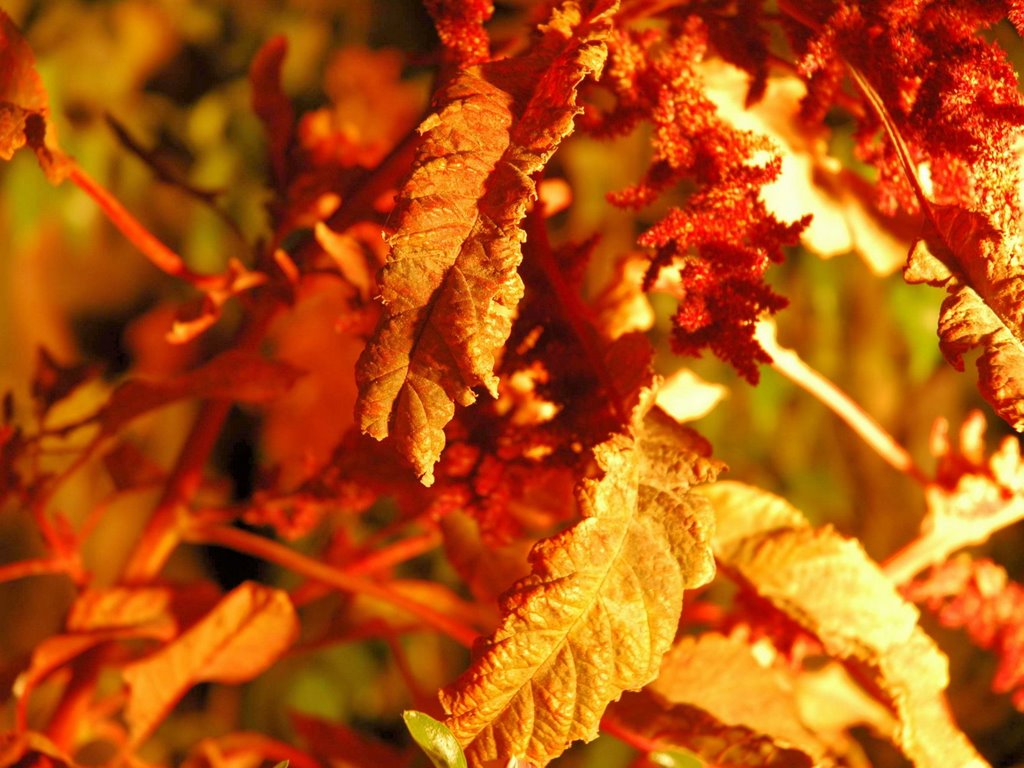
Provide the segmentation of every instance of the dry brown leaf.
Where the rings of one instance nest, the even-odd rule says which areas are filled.
[[[0,159],[9,160],[17,150],[27,144],[34,150],[41,165],[51,182],[58,183],[68,174],[69,162],[57,148],[49,120],[48,98],[41,79],[36,71],[34,55],[9,16],[0,8]]]
[[[399,196],[395,212],[397,230],[390,238],[391,251],[381,276],[382,320],[356,368],[360,391],[357,413],[362,431],[380,440],[390,436],[426,486],[433,482],[433,468],[445,444],[444,427],[453,417],[456,403],[465,406],[475,401],[477,386],[497,397],[496,358],[508,337],[524,284],[517,273],[524,234],[520,224],[536,191],[531,175],[543,168],[563,138],[572,131],[576,108],[576,88],[584,77],[601,72],[614,0],[587,2],[564,0],[525,55],[458,72],[437,97],[437,110],[419,128],[422,140],[412,174]]]

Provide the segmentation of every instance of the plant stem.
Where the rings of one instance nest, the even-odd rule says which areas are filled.
[[[122,582],[136,584],[148,582],[158,574],[179,541],[176,520],[179,509],[199,488],[205,463],[214,446],[230,408],[231,402],[220,400],[206,402],[202,405],[162,496],[145,529],[123,574]]]
[[[31,560],[26,560],[8,564],[0,567],[0,583],[17,580],[23,578],[37,575],[54,574],[71,574],[72,567],[67,561],[57,558],[40,558]]]
[[[647,754],[664,749],[665,745],[634,732],[606,714],[601,720],[600,727],[601,733],[610,735],[639,751]]]
[[[955,552],[966,547],[985,543],[994,532],[1024,519],[1024,497],[1017,495],[994,509],[980,509],[971,517],[947,515],[936,521],[929,530],[909,543],[885,561],[882,567],[886,574],[894,583],[902,585],[927,568],[945,561]],[[928,494],[946,494],[946,490],[934,485],[927,489]]]
[[[342,565],[341,570],[350,575],[361,575],[387,569],[433,550],[439,545],[441,536],[437,530],[431,530],[421,534],[403,539],[374,551],[359,559]],[[306,604],[326,593],[327,589],[322,583],[307,583],[294,590],[291,596],[295,604]]]
[[[46,734],[62,751],[70,751],[74,744],[77,731],[81,726],[97,684],[103,657],[102,649],[97,647],[87,651],[73,663],[71,677],[64,690],[59,703],[46,728]]]
[[[549,241],[542,203],[538,200],[527,214],[525,224],[527,235],[527,247],[558,300],[558,305],[580,343],[581,348],[600,385],[604,388],[616,415],[623,424],[629,424],[630,414],[623,401],[622,394],[617,389],[603,357],[595,342],[595,333],[589,320],[590,309],[576,292],[569,288],[556,261]]]
[[[772,359],[772,367],[777,371],[820,401],[841,419],[885,461],[898,471],[910,477],[923,486],[927,486],[930,481],[927,475],[916,464],[905,448],[901,445],[855,402],[832,382],[805,363],[795,351],[781,347],[777,342],[773,327],[768,323],[763,321],[758,323],[755,335],[762,348]]]
[[[204,278],[190,271],[180,256],[168,248],[154,236],[107,190],[76,164],[73,163],[69,178],[96,202],[107,217],[130,242],[137,247],[152,264],[169,275],[185,278],[192,282],[199,282]]]
[[[237,529],[217,524],[209,525],[195,524],[183,532],[185,540],[198,544],[211,544],[236,550],[277,564],[311,579],[351,594],[364,595],[389,603],[406,611],[465,646],[469,648],[479,634],[477,630],[389,588],[382,583],[360,577],[301,554],[274,541]]]
[[[122,576],[123,582],[136,584],[148,582],[157,575],[176,546],[179,540],[177,517],[184,504],[196,493],[202,480],[203,469],[220,433],[232,404],[229,400],[208,400],[201,406],[159,502],[146,526]],[[256,305],[256,309],[239,333],[234,348],[245,352],[257,347],[279,306],[268,295],[265,301]]]

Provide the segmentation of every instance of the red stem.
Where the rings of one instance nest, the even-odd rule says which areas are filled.
[[[70,752],[75,742],[76,733],[82,725],[97,683],[104,653],[101,646],[87,651],[74,662],[72,675],[46,728],[46,734],[62,751]]]
[[[357,560],[341,565],[340,570],[351,575],[363,575],[387,569],[433,550],[440,544],[440,535],[435,529],[419,535],[400,540],[373,552]],[[306,604],[320,597],[329,591],[325,585],[318,583],[306,583],[294,590],[291,595],[293,602],[298,605]]]
[[[202,405],[166,485],[164,492],[145,529],[122,576],[122,582],[136,584],[148,582],[158,574],[179,541],[177,518],[184,505],[193,497],[201,483],[203,469],[220,433],[232,403],[226,400],[209,400]],[[240,333],[235,348],[243,351],[252,349],[258,345],[278,307],[267,295],[265,304],[258,305],[257,311]]]
[[[647,754],[665,749],[665,744],[650,739],[627,728],[606,714],[601,720],[600,727],[601,733],[610,735],[643,753]]]
[[[76,164],[73,164],[68,178],[93,199],[110,220],[132,244],[136,246],[150,262],[167,274],[196,282],[203,278],[189,270],[180,256],[168,248],[147,230],[113,195]]]
[[[0,583],[37,575],[54,574],[66,574],[71,575],[73,569],[72,565],[65,560],[57,558],[40,558],[12,563],[0,567]]]
[[[536,258],[536,262],[558,299],[558,304],[576,336],[592,370],[605,390],[617,416],[623,424],[629,424],[630,416],[608,370],[603,357],[595,343],[593,327],[589,321],[590,309],[576,292],[569,288],[556,261],[549,241],[542,203],[538,200],[527,215],[525,224],[529,253]]]
[[[477,630],[410,598],[378,582],[360,577],[301,554],[274,541],[237,529],[221,525],[194,525],[184,531],[184,538],[192,543],[222,546],[272,562],[309,578],[350,594],[369,596],[403,609],[466,647],[470,647],[479,634]]]

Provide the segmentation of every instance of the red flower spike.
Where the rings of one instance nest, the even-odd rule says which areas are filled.
[[[1009,693],[1015,707],[1024,713],[1024,586],[1009,580],[1003,568],[988,560],[972,560],[969,556],[963,555],[934,568],[925,578],[913,582],[906,590],[907,596],[915,602],[922,603],[935,613],[944,626],[964,628],[973,642],[982,648],[994,650],[999,660],[992,686],[997,693]]]
[[[611,40],[607,75],[603,84],[612,90],[617,106],[608,114],[590,117],[589,129],[601,135],[625,133],[646,118],[654,130],[652,162],[641,183],[608,196],[613,203],[624,208],[641,208],[653,202],[662,191],[689,178],[698,186],[685,208],[675,208],[640,237],[639,244],[655,250],[644,288],[656,286],[663,268],[678,267],[679,279],[671,282],[671,291],[681,298],[674,320],[673,347],[676,353],[697,356],[706,348],[733,365],[751,384],[758,380],[757,363],[771,360],[753,338],[753,326],[762,312],[776,312],[787,304],[762,282],[769,263],[781,261],[783,244],[795,243],[809,216],[790,224],[780,222],[766,211],[759,192],[779,175],[782,165],[769,139],[735,129],[718,116],[715,105],[707,98],[699,68],[711,33],[703,20],[691,15],[673,30],[670,45],[657,30],[621,31]],[[748,98],[757,98],[756,65],[748,63],[756,78]]]
[[[445,49],[445,55],[461,66],[469,66],[487,61],[490,57],[488,36],[483,26],[490,18],[494,10],[493,3],[488,0],[425,0],[425,4],[434,22],[438,34]]]

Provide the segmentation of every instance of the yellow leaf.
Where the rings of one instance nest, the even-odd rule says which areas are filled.
[[[986,765],[951,718],[945,704],[944,691],[948,684],[948,659],[918,624],[918,610],[898,593],[895,586],[857,541],[842,537],[830,527],[813,529],[798,511],[779,498],[760,490],[732,482],[716,484],[705,492],[715,506],[717,525],[715,553],[722,568],[821,640],[826,652],[872,677],[882,699],[894,710],[898,720],[897,743],[916,766],[958,765],[966,768]]]
[[[746,727],[771,739],[780,750],[795,749],[810,757],[806,761],[818,763],[825,751],[824,746],[802,723],[797,708],[791,679],[780,670],[760,664],[748,642],[709,632],[699,637],[684,637],[667,653],[658,677],[647,689],[671,704],[687,704],[698,707],[725,725]],[[717,759],[715,755],[703,754],[708,759]],[[685,742],[677,745],[690,748]]]
[[[447,723],[462,744],[473,767],[520,757],[542,766],[556,757],[573,741],[594,739],[604,708],[624,691],[638,689],[652,680],[676,633],[684,590],[708,583],[715,571],[709,545],[712,521],[708,506],[689,488],[714,478],[720,465],[705,457],[706,444],[657,409],[627,434],[617,434],[595,448],[594,455],[602,476],[581,481],[576,492],[583,519],[570,529],[540,542],[530,554],[532,573],[503,596],[501,624],[464,675],[442,693],[442,703],[449,715]]]

